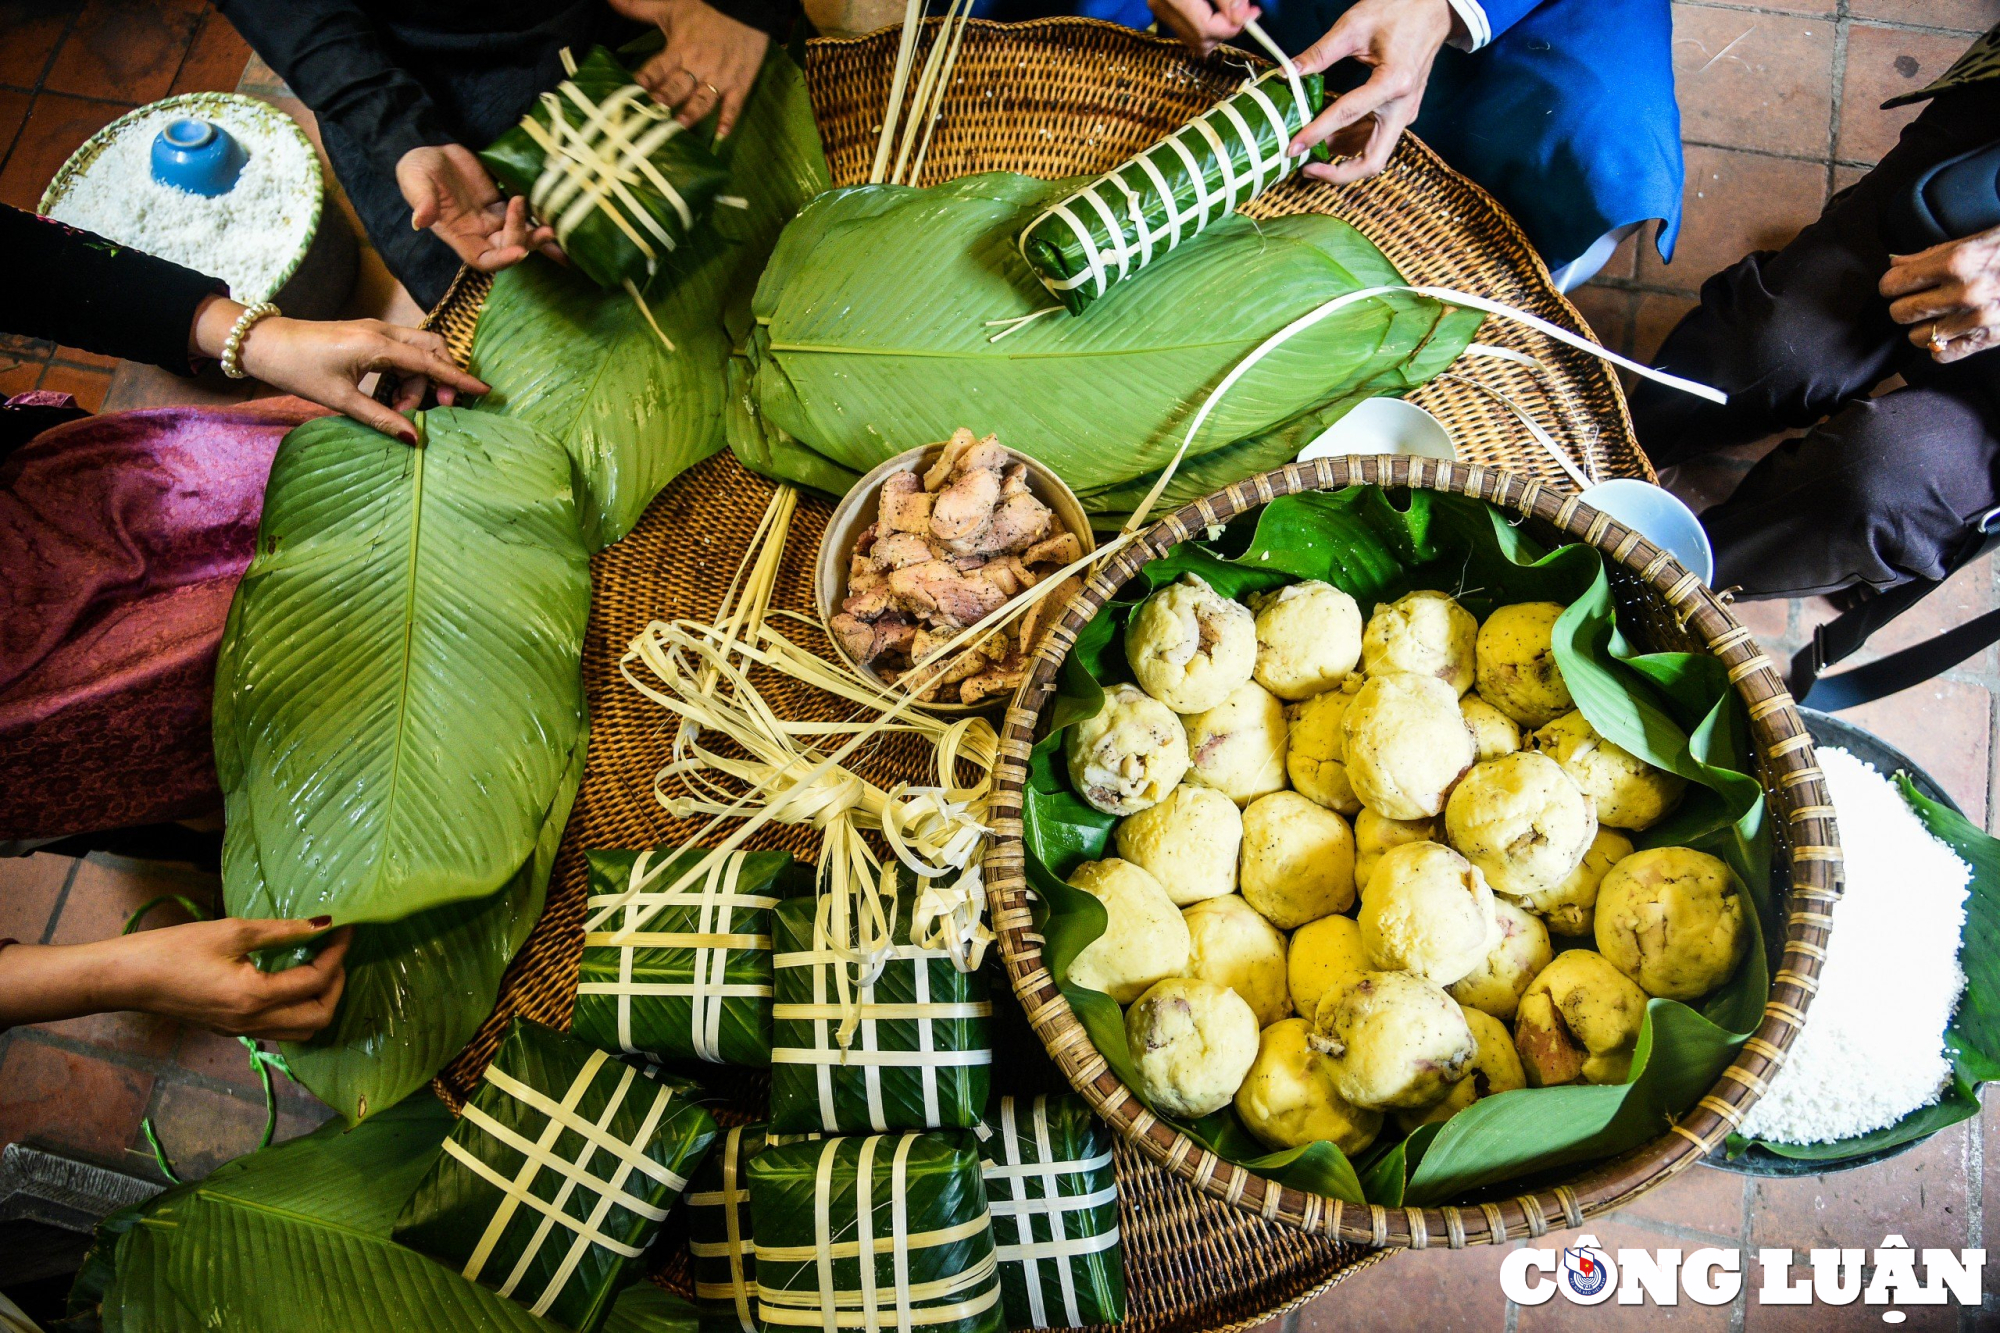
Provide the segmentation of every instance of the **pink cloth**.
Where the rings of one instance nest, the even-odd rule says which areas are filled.
[[[211,738],[211,701],[217,648],[233,592],[252,554],[271,459],[286,431],[325,411],[294,397],[226,409],[170,408],[108,414],[51,427],[0,462],[0,839],[57,836],[187,817],[219,805]]]

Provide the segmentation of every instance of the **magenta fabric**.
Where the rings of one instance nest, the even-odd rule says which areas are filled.
[[[47,429],[0,462],[0,839],[57,836],[187,817],[219,806],[211,737],[211,700],[217,648],[233,591],[251,557],[271,460],[285,432],[325,410],[293,397],[228,408],[166,408],[101,415]]]

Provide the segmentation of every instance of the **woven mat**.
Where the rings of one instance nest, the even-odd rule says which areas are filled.
[[[672,845],[696,830],[667,818],[651,793],[666,753],[665,714],[622,680],[617,663],[625,645],[653,618],[713,616],[772,490],[725,456],[697,466],[664,491],[629,537],[592,560],[594,597],[582,668],[592,716],[589,764],[556,864],[544,917],[506,977],[497,1011],[437,1084],[455,1106],[475,1084],[514,1015],[566,1027],[573,999],[586,885],[584,848]],[[1245,60],[1231,52],[1190,62],[1175,44],[1091,20],[1056,20],[1013,26],[971,24],[923,175],[926,184],[978,170],[1011,169],[1052,177],[1106,168],[1148,145],[1241,83]],[[1244,1329],[1278,1314],[1387,1254],[1272,1224],[1204,1196],[1120,1143],[1118,1166],[1132,1328],[1151,1333]],[[1553,288],[1524,236],[1492,199],[1407,134],[1383,176],[1351,187],[1290,182],[1248,210],[1260,217],[1314,210],[1343,216],[1366,232],[1412,281],[1472,290],[1581,331],[1587,326]],[[1651,477],[1633,438],[1615,376],[1600,361],[1491,320],[1480,338],[1534,355],[1538,369],[1487,359],[1466,362],[1411,397],[1446,422],[1464,458],[1559,482],[1563,474],[1496,394],[1528,407],[1586,472]],[[836,184],[864,179],[895,50],[894,33],[810,45],[806,73]],[[774,606],[810,612],[812,557],[831,505],[808,495],[798,508]],[[1001,1025],[998,1091],[1056,1091],[1067,1086],[1017,1014]],[[489,281],[467,270],[429,321],[464,359]],[[754,1072],[713,1067],[704,1079],[726,1102],[723,1119],[740,1123],[759,1114],[768,1081]],[[921,752],[887,743],[854,767],[883,785],[921,773]],[[811,831],[768,826],[749,842],[810,857],[817,843]],[[779,682],[771,696],[793,716],[827,715],[825,698]],[[660,1282],[688,1292],[685,1260],[669,1234]],[[799,631],[802,644],[826,652],[812,631]]]

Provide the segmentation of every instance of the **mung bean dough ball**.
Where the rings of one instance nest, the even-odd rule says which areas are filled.
[[[1286,937],[1238,895],[1230,895],[1197,902],[1182,911],[1191,937],[1191,953],[1184,974],[1228,986],[1249,1004],[1261,1028],[1291,1014]]]
[[[1178,907],[1234,892],[1242,838],[1242,815],[1234,801],[1213,788],[1183,782],[1157,804],[1119,822],[1115,836],[1118,856],[1151,872]]]
[[[1476,689],[1480,696],[1523,727],[1537,728],[1575,707],[1555,658],[1551,641],[1553,629],[1565,606],[1551,602],[1530,602],[1504,606],[1495,610],[1477,632]]]
[[[1263,796],[1243,810],[1243,844],[1239,875],[1240,890],[1250,905],[1280,929],[1291,930],[1328,915],[1346,911],[1354,902],[1354,844],[1351,830],[1342,817],[1293,792],[1285,791]]]
[[[1179,581],[1149,596],[1130,619],[1125,636],[1126,654],[1134,675],[1145,692],[1179,713],[1198,713],[1216,706],[1253,675],[1257,651],[1254,617],[1248,608],[1217,593],[1200,577],[1188,573]]]
[[[1469,1069],[1478,1049],[1463,1009],[1441,988],[1408,971],[1369,972],[1343,989],[1324,996],[1315,1020],[1312,1045],[1330,1055],[1336,1089],[1345,1100],[1366,1110],[1420,1109],[1439,1102]]]
[[[1601,954],[1651,996],[1691,1002],[1720,986],[1733,973],[1747,942],[1744,901],[1726,864],[1711,855],[1686,847],[1664,847],[1639,851],[1619,861],[1603,879],[1596,906],[1594,933]]]
[[[1154,1109],[1171,1116],[1199,1118],[1230,1104],[1256,1057],[1259,1041],[1256,1019],[1248,1004],[1230,988],[1193,977],[1162,980],[1140,996],[1126,1013],[1127,1038],[1142,1090]]]
[[[1185,719],[1191,764],[1188,780],[1216,789],[1241,806],[1261,796],[1284,789],[1286,782],[1287,725],[1283,706],[1275,696],[1253,681],[1244,681],[1219,704]]]
[[[1476,762],[1484,762],[1520,750],[1522,746],[1521,728],[1503,712],[1475,694],[1467,694],[1460,699],[1460,714],[1473,736]]]
[[[1459,696],[1474,685],[1477,620],[1451,597],[1440,591],[1417,591],[1375,609],[1364,632],[1362,651],[1363,670],[1370,678],[1403,672],[1441,680]]]
[[[1071,784],[1087,803],[1106,814],[1131,815],[1159,803],[1180,781],[1190,763],[1183,723],[1172,710],[1128,683],[1106,689],[1104,705],[1096,715],[1071,728],[1065,742]]]
[[[1363,807],[1349,780],[1345,764],[1345,738],[1342,723],[1349,706],[1364,682],[1362,677],[1353,674],[1337,687],[1290,706],[1286,711],[1288,722],[1286,770],[1294,789],[1314,802],[1351,817]]]
[[[1497,944],[1501,934],[1491,890],[1477,867],[1449,847],[1427,842],[1407,845],[1386,853],[1378,865],[1359,913],[1360,933],[1376,971],[1409,971],[1441,987],[1457,982],[1477,969]]]
[[[1292,1008],[1301,1018],[1312,1019],[1324,994],[1360,977],[1362,973],[1372,970],[1357,921],[1344,915],[1333,915],[1305,924],[1291,935],[1288,952],[1288,978]]]
[[[1439,820],[1432,818],[1405,820],[1390,819],[1365,806],[1354,820],[1353,829],[1356,839],[1356,880],[1358,892],[1365,896],[1369,881],[1382,855],[1393,848],[1416,842],[1437,841],[1440,836]]]
[[[1516,897],[1553,890],[1562,884],[1582,861],[1597,832],[1598,822],[1593,805],[1558,764],[1543,754],[1522,751],[1474,766],[1452,793],[1444,815],[1448,842],[1483,871],[1494,891]]]
[[[1587,949],[1571,949],[1557,955],[1523,994],[1515,1019],[1515,1042],[1530,1086],[1541,1087],[1576,1083],[1615,1084],[1627,1080],[1636,1040],[1647,1008],[1647,995],[1603,956]]]
[[[1324,582],[1307,580],[1251,597],[1257,644],[1255,679],[1266,689],[1285,701],[1298,701],[1337,687],[1345,676],[1354,671],[1361,654],[1362,622],[1358,605],[1349,594]]]
[[[1473,741],[1450,686],[1428,675],[1397,674],[1369,678],[1350,703],[1342,720],[1347,777],[1361,803],[1392,819],[1416,819],[1440,814],[1450,790],[1474,763]]]
[[[1597,733],[1579,711],[1571,711],[1543,726],[1532,738],[1533,747],[1554,759],[1595,803],[1600,823],[1629,831],[1643,831],[1677,807],[1687,784],[1684,779],[1655,767]]]
[[[1592,936],[1595,907],[1602,879],[1617,862],[1632,854],[1633,846],[1630,840],[1616,830],[1600,827],[1594,840],[1576,870],[1554,890],[1524,895],[1517,901],[1544,918],[1550,931],[1560,935],[1587,937]]]
[[[1114,858],[1078,866],[1067,883],[1101,900],[1108,920],[1103,934],[1082,949],[1070,964],[1068,976],[1072,983],[1102,992],[1120,1004],[1129,1004],[1158,980],[1181,975],[1186,969],[1192,946],[1187,924],[1159,882],[1141,868],[1129,862]]]
[[[1441,1123],[1483,1097],[1526,1087],[1526,1076],[1512,1036],[1497,1018],[1475,1009],[1465,1009],[1464,1014],[1477,1046],[1477,1052],[1467,1073],[1439,1103],[1423,1112],[1398,1112],[1398,1124],[1407,1134],[1425,1123]]]
[[[1553,958],[1548,929],[1534,913],[1506,899],[1496,896],[1494,903],[1501,939],[1474,970],[1447,988],[1462,1005],[1506,1022],[1514,1019],[1521,995]]]
[[[1349,1155],[1361,1152],[1373,1142],[1381,1126],[1382,1114],[1347,1103],[1336,1088],[1331,1060],[1308,1043],[1312,1025],[1303,1018],[1290,1018],[1268,1025],[1262,1032],[1256,1057],[1235,1098],[1236,1111],[1247,1129],[1261,1142],[1275,1151],[1331,1140]]]

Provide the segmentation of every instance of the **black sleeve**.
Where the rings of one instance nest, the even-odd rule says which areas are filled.
[[[376,168],[392,178],[397,161],[412,148],[450,144],[455,139],[425,88],[390,58],[369,15],[353,0],[216,0],[217,8],[319,118],[337,123],[370,157]]]
[[[0,331],[57,342],[104,355],[151,363],[183,375],[190,374],[189,340],[196,309],[209,294],[227,294],[227,284],[185,267],[41,217],[0,204],[0,254],[5,254],[13,273],[0,288]]]

